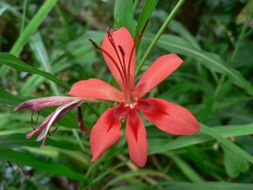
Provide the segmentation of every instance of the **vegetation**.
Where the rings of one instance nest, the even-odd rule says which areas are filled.
[[[252,57],[253,41],[253,0],[209,0],[203,1],[175,0],[171,1],[147,0],[90,0],[86,1],[50,0],[45,1],[25,0],[5,0],[0,2],[0,139],[0,189],[23,189],[27,190],[40,189],[54,189],[149,190],[153,189],[188,190],[216,189],[221,190],[253,190],[253,185],[253,61]],[[140,78],[143,72],[160,56],[174,52],[184,60],[183,64],[169,77],[145,96],[160,98],[185,107],[192,112],[201,125],[201,131],[193,135],[180,136],[172,135],[159,130],[151,123],[144,119],[149,147],[147,164],[143,168],[139,168],[129,159],[127,145],[125,138],[109,149],[95,162],[91,162],[89,135],[79,129],[75,110],[70,112],[56,123],[51,129],[44,148],[40,148],[41,142],[36,142],[36,137],[26,140],[25,135],[45,119],[55,108],[44,109],[37,114],[27,111],[11,112],[18,104],[29,99],[51,96],[67,96],[70,88],[77,81],[92,78],[98,78],[116,86],[118,86],[108,69],[101,53],[88,41],[92,38],[99,46],[109,28],[118,29],[125,26],[135,38],[149,21],[143,36],[137,46],[136,81]],[[83,120],[89,131],[102,113],[116,104],[108,102],[82,104]],[[124,125],[122,131],[124,135]]]

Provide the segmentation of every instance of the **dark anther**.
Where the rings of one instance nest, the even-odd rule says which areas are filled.
[[[109,34],[110,32],[110,35],[113,31],[113,29],[108,27],[106,30],[107,34]]]
[[[118,47],[120,51],[120,52],[124,58],[125,54],[125,53],[122,47],[123,46],[118,45]]]

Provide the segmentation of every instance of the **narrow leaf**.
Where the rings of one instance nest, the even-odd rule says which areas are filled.
[[[159,46],[164,49],[174,53],[180,54],[191,57],[200,61],[207,67],[211,70],[214,71],[224,74],[227,74],[228,77],[233,80],[234,84],[246,90],[246,92],[252,96],[253,96],[253,87],[243,76],[240,72],[234,69],[223,61],[221,57],[213,53],[202,51],[197,49],[188,42],[185,40],[181,38],[174,35],[163,35],[159,41],[158,42],[158,46]],[[144,37],[145,40],[150,41],[153,39],[149,37]]]
[[[149,1],[151,0],[146,0],[144,5],[138,18],[136,30],[135,35],[136,36],[140,33],[145,24],[151,15],[159,0],[155,0]]]
[[[66,89],[70,88],[69,87],[61,81],[51,74],[40,70],[36,68],[25,63],[16,57],[8,53],[0,53],[0,64],[2,64],[7,65],[16,69],[20,71],[25,72],[36,74],[37,74],[44,77],[45,78],[54,82]]]
[[[116,0],[115,4],[114,17],[114,23],[118,28],[122,27],[126,27],[130,32],[133,36],[134,29],[133,16],[133,1],[131,0]]]
[[[78,180],[84,180],[84,175],[73,170],[67,166],[65,165],[50,161],[43,160],[36,158],[30,154],[15,151],[11,150],[0,150],[0,156],[1,160],[9,161],[18,163],[19,164],[27,166],[30,166],[41,171],[45,171],[55,175],[65,176],[71,179]]]
[[[190,165],[178,156],[170,152],[166,152],[165,154],[166,156],[171,158],[182,171],[191,181],[195,182],[199,182],[204,181],[200,175],[195,171],[194,170]]]
[[[174,140],[170,141],[169,142],[167,138],[165,139],[160,139],[162,138],[156,139],[150,139],[149,142],[149,154],[160,153],[181,148],[210,141],[214,139],[213,138],[202,131],[198,133],[193,135],[187,136],[181,136]],[[219,134],[219,135],[223,137],[240,136],[246,135],[253,134],[253,123],[251,124],[245,125],[229,126],[229,125],[225,127],[224,126],[218,127],[213,127],[212,130]]]
[[[10,53],[18,57],[22,50],[24,45],[26,44],[28,40],[38,28],[42,22],[46,17],[51,10],[55,5],[57,2],[57,0],[47,0],[42,6],[33,18],[29,23],[22,34],[19,37],[16,41],[11,50]]]
[[[201,126],[202,133],[203,132],[208,135],[209,135],[214,138],[223,145],[230,150],[235,154],[241,157],[241,158],[246,160],[253,164],[253,156],[251,155],[247,152],[242,149],[238,146],[233,143],[219,134],[219,133],[211,128],[204,125]]]

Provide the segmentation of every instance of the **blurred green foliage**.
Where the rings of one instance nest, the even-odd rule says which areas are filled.
[[[25,135],[30,129],[31,113],[27,112],[12,113],[12,109],[19,103],[32,97],[40,97],[56,95],[66,95],[69,87],[79,80],[91,78],[100,78],[115,85],[101,54],[88,42],[90,38],[100,44],[107,29],[125,26],[131,31],[132,35],[138,34],[149,17],[149,24],[142,39],[138,46],[137,57],[137,65],[150,44],[176,4],[176,0],[170,1],[128,0],[124,1],[94,0],[49,0],[45,1],[25,0],[5,0],[0,2],[0,85],[0,189],[24,189],[28,190],[39,189],[82,189],[147,190],[151,189],[190,190],[214,189],[219,190],[253,190],[253,170],[252,166],[253,144],[253,63],[252,55],[253,45],[253,0],[200,0],[192,1],[186,0],[153,49],[137,77],[159,56],[169,53],[176,53],[184,59],[184,64],[167,79],[149,94],[178,104],[188,108],[204,125],[200,133],[190,136],[176,137],[158,130],[150,123],[145,123],[149,145],[149,158],[145,168],[138,168],[130,162],[127,153],[127,145],[123,139],[108,151],[96,163],[90,162],[89,136],[78,131],[75,113],[72,112],[58,122],[59,128],[48,138],[46,148],[40,149],[40,144],[33,139],[25,139]],[[113,104],[108,103],[92,104],[82,106],[84,121],[90,130],[100,114]],[[47,109],[41,113],[40,121],[53,109]]]

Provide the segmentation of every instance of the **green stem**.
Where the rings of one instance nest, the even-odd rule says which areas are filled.
[[[25,20],[26,16],[26,13],[28,0],[24,0],[23,8],[23,12],[22,16],[21,25],[20,33],[23,33],[25,22],[26,18]]]
[[[138,6],[139,0],[135,0],[133,7],[133,10],[136,10],[137,6]]]
[[[143,56],[137,69],[136,74],[136,76],[141,69],[145,61],[154,47],[164,31],[167,27],[178,11],[185,1],[186,0],[179,0],[175,7],[174,8],[171,12],[168,17],[159,30],[153,40],[149,46],[147,50]]]
[[[72,131],[80,147],[82,151],[85,151],[85,148],[80,138],[76,129],[72,129]]]

